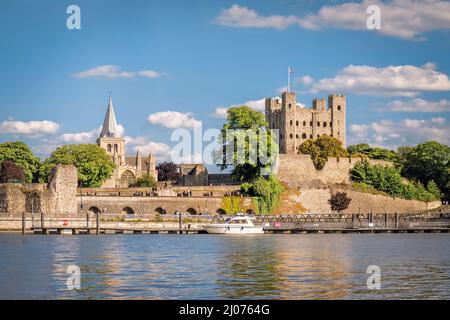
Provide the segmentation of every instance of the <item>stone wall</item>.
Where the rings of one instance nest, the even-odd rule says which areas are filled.
[[[310,186],[313,184],[324,184],[329,185],[339,183],[350,183],[349,172],[360,159],[344,158],[334,158],[330,157],[322,170],[317,170],[312,161],[310,155],[296,154],[279,154],[277,162],[275,172],[276,175],[280,181],[285,183],[289,186],[294,187]],[[389,165],[389,162],[378,160],[369,160],[373,164],[378,164]]]
[[[346,192],[348,197],[352,199],[348,209],[342,212],[350,214],[355,213],[407,213],[424,211],[436,208],[442,205],[440,201],[429,202],[429,203],[413,200],[408,200],[380,195],[359,192],[350,190],[344,187],[334,186],[335,187],[320,189],[321,188],[301,189],[299,194],[297,193],[287,199],[294,204],[298,204],[305,208],[304,213],[321,213],[319,214],[331,213],[330,205],[328,203],[328,199],[337,192]]]
[[[51,172],[48,185],[42,184],[13,184],[9,183],[0,185],[0,213],[38,213],[42,212],[51,214],[58,213],[62,213],[67,214],[76,213],[76,208],[77,172],[75,167],[71,165],[70,166],[58,165]]]

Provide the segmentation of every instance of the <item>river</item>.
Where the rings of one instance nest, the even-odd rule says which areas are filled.
[[[450,234],[308,234],[286,235],[116,235],[56,236],[0,234],[0,299],[7,299],[438,299],[450,299]],[[373,265],[380,268],[380,289],[368,289],[366,282],[368,278],[367,267]],[[80,290],[69,290],[67,286],[68,267],[73,265],[80,270]]]

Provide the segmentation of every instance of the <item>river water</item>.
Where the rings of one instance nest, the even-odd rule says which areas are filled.
[[[322,234],[272,235],[156,235],[24,236],[13,234],[0,234],[0,299],[224,299],[450,299],[450,234]],[[367,268],[370,264],[380,267],[380,289],[367,289]],[[68,290],[67,280],[72,275],[66,272],[71,264],[80,268],[80,290]]]

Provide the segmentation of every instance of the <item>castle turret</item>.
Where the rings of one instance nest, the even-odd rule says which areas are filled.
[[[136,177],[141,177],[142,175],[142,158],[139,149],[137,149],[136,160]]]
[[[342,141],[344,147],[346,147],[346,97],[341,94],[332,94],[334,95],[329,95],[328,100],[328,107],[331,112],[331,136],[332,136]]]
[[[297,148],[297,142],[295,138],[297,134],[297,128],[295,124],[296,120],[296,109],[297,111],[296,92],[286,92],[288,91],[282,93],[282,113],[281,117],[280,140],[280,153],[295,153]]]

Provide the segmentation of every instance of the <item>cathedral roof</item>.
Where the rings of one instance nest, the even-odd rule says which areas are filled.
[[[100,135],[101,139],[103,137],[120,137],[120,136],[116,119],[113,107],[112,102],[111,96],[110,96],[107,110],[104,121],[102,130]]]

